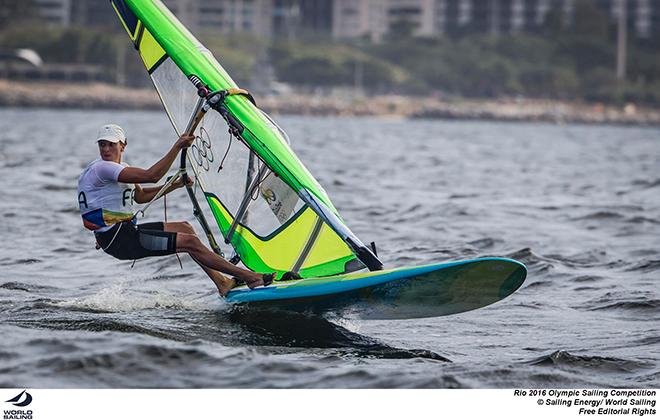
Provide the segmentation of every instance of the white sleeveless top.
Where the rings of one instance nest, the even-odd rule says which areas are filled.
[[[115,162],[105,161],[99,158],[89,164],[78,178],[78,201],[83,223],[86,228],[96,232],[103,232],[111,228],[114,224],[132,219],[134,213],[133,209],[134,199],[134,185],[118,182],[119,173],[129,165],[123,162],[119,164]]]

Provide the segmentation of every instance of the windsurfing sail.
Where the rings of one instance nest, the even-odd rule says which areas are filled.
[[[287,135],[273,120],[256,106],[251,95],[240,89],[214,57],[177,19],[160,0],[109,0],[140,55],[177,134],[189,132],[196,135],[195,143],[182,156],[182,169],[197,182],[188,190],[196,212],[214,250],[218,251],[209,220],[214,220],[218,230],[247,267],[258,272],[276,272],[297,271],[304,277],[333,275],[352,271],[365,267],[374,270],[382,269],[382,263],[347,227],[325,191],[291,149]],[[204,209],[197,202],[198,196],[209,205]]]

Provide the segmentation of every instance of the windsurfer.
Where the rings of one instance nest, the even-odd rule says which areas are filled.
[[[133,203],[147,203],[157,196],[162,187],[142,187],[140,183],[157,183],[167,172],[182,149],[191,146],[194,136],[182,135],[165,155],[148,169],[132,167],[122,161],[122,155],[127,145],[127,140],[123,129],[114,123],[101,126],[97,140],[100,157],[89,164],[78,179],[78,200],[84,226],[94,232],[98,246],[113,257],[123,260],[132,260],[153,256],[171,255],[177,252],[187,252],[213,281],[223,297],[236,285],[236,279],[243,281],[251,288],[270,284],[275,274],[261,274],[235,266],[210,250],[204,245],[188,222],[161,222],[137,224],[132,207]],[[184,186],[180,178],[167,189],[167,193]],[[225,277],[221,272],[236,277],[232,278]]]

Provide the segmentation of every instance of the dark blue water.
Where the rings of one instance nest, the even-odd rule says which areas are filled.
[[[0,206],[0,387],[478,387],[660,387],[660,129],[472,122],[407,121],[375,119],[278,117],[293,140],[293,148],[325,187],[353,231],[366,242],[376,241],[383,260],[391,267],[487,256],[514,257],[529,266],[529,277],[522,289],[506,300],[486,308],[450,317],[401,321],[360,321],[352,319],[325,319],[291,313],[234,311],[219,301],[209,280],[186,256],[181,270],[175,256],[138,261],[133,268],[94,249],[92,235],[84,230],[77,213],[76,180],[83,167],[96,156],[95,134],[99,125],[112,121],[125,127],[130,140],[125,159],[133,165],[149,166],[175,141],[170,125],[159,112],[109,112],[0,109],[0,174],[3,184]],[[168,197],[168,219],[193,220],[185,192],[179,191]],[[162,204],[151,208],[148,220],[162,219]]]

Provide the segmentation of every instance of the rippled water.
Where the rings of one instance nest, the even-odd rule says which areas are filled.
[[[232,311],[216,298],[212,285],[186,256],[181,269],[174,256],[140,261],[132,268],[94,249],[92,235],[84,230],[77,214],[76,179],[82,168],[96,156],[94,138],[98,126],[109,121],[123,125],[129,133],[126,161],[146,167],[160,157],[174,140],[168,123],[159,112],[108,112],[0,109],[0,170],[3,198],[0,202],[0,336],[0,387],[660,387],[660,129],[472,122],[405,121],[376,119],[278,117],[293,139],[293,147],[325,187],[355,233],[366,242],[377,241],[380,256],[390,267],[486,256],[516,257],[529,267],[529,277],[522,289],[506,300],[484,309],[448,317],[402,321],[360,321],[349,319],[323,319],[289,313]],[[179,191],[168,199],[168,219],[192,219],[185,192]],[[162,218],[162,206],[150,211],[153,219]]]

